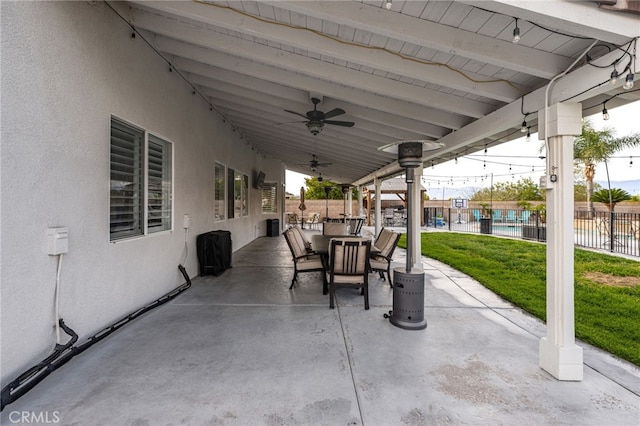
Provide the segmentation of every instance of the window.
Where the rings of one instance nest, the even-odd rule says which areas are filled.
[[[262,185],[261,193],[261,197],[262,213],[277,213],[277,183],[273,182],[266,183],[266,182]]]
[[[218,221],[225,219],[225,193],[226,185],[225,176],[226,178],[225,170],[225,166],[221,164],[216,162],[215,164],[214,179],[214,187],[215,185],[214,194],[214,220]]]
[[[248,187],[249,177],[234,169],[228,168],[227,171],[227,211],[228,219],[245,216],[248,216]]]
[[[170,143],[159,138],[153,135],[149,135],[147,155],[148,167],[148,180],[147,184],[148,204],[148,209],[147,224],[149,233],[170,230],[172,222],[172,147]]]
[[[113,241],[172,229],[172,144],[153,135],[147,135],[145,131],[112,117],[111,123],[110,162],[110,240]]]
[[[144,132],[112,118],[111,127],[111,146],[110,161],[111,165],[110,182],[110,239],[114,240],[143,234],[143,199],[142,195],[143,185],[142,150],[144,142]]]

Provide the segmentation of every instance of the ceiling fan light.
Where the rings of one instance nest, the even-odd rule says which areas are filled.
[[[306,125],[310,132],[314,135],[316,135],[322,131],[324,124],[324,123],[317,121],[308,121]]]

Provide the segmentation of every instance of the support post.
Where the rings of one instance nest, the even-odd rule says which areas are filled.
[[[381,188],[382,180],[376,177],[374,178],[375,196],[375,236],[379,235],[381,228],[382,215],[381,212]]]
[[[539,348],[539,366],[560,380],[577,381],[583,380],[583,350],[575,344],[574,285],[574,249],[573,226],[574,193],[573,170],[573,146],[574,136],[581,134],[581,105],[575,103],[561,104],[553,104],[547,110],[549,116],[538,121],[546,123],[540,134],[542,139],[547,138],[547,169],[546,173],[547,205],[547,270],[546,297],[547,335],[541,338]],[[544,117],[544,109],[539,116]]]
[[[422,216],[421,189],[421,177],[423,169],[422,164],[414,169],[415,176],[416,176],[414,185],[413,183],[411,193],[407,193],[408,197],[412,197],[411,207],[411,211],[407,213],[413,218],[410,230],[407,222],[407,233],[411,232],[414,237],[412,240],[412,251],[413,255],[412,264],[414,269],[422,269],[421,256],[421,220]]]

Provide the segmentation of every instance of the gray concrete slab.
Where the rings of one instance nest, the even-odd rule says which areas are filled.
[[[560,382],[538,367],[538,341],[545,333],[544,324],[500,299],[468,277],[431,259],[423,259],[426,276],[425,307],[428,329],[407,331],[393,326],[383,316],[392,306],[393,290],[374,274],[370,275],[371,310],[365,311],[358,290],[338,289],[338,309],[330,310],[327,297],[322,295],[321,273],[302,274],[294,290],[288,290],[293,271],[290,255],[282,237],[262,238],[234,253],[233,268],[218,277],[196,277],[193,287],[172,301],[148,313],[69,362],[20,399],[6,407],[0,418],[2,424],[12,424],[12,412],[47,413],[65,425],[354,425],[508,424],[640,425],[640,369],[580,342],[586,351],[583,382]],[[405,252],[398,250],[394,260],[402,264]]]

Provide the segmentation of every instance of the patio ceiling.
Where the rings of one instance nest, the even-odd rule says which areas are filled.
[[[397,140],[412,139],[440,140],[446,147],[425,155],[426,164],[435,164],[520,137],[520,127],[524,119],[532,132],[537,132],[538,111],[544,107],[546,85],[578,60],[566,77],[557,80],[550,91],[549,103],[567,100],[582,103],[585,116],[600,111],[605,100],[608,109],[640,99],[640,92],[623,90],[624,71],[635,50],[635,39],[640,35],[639,15],[623,10],[604,10],[595,2],[455,1],[393,1],[389,10],[384,0],[372,1],[244,1],[114,2],[109,4],[171,64],[205,102],[259,152],[282,160],[287,169],[307,174],[322,173],[324,177],[338,182],[367,183],[375,176],[392,176],[400,171],[394,155],[378,151],[378,147]],[[299,117],[284,110],[305,113],[313,109],[310,97],[320,98],[319,111],[343,108],[347,113],[331,119],[356,122],[353,127],[327,125],[314,137]],[[615,66],[622,77],[617,86],[606,83]],[[332,163],[313,172],[309,164],[314,154],[320,163]],[[512,42],[516,19],[521,38],[518,44]],[[586,60],[580,56],[595,40]]]

